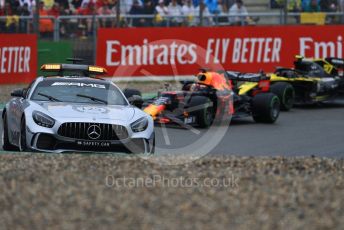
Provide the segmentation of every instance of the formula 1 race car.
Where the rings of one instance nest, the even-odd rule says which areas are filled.
[[[181,91],[171,91],[159,92],[157,97],[145,102],[144,107],[145,107],[144,111],[153,117],[156,123],[165,124],[176,124],[186,128],[190,126],[198,126],[201,128],[207,128],[215,122],[219,123],[226,122],[229,124],[233,111],[233,102],[232,98],[233,94],[230,84],[221,74],[203,69],[197,76],[197,81],[182,82],[183,86]]]
[[[344,78],[343,73],[339,73],[344,69],[344,59],[333,58],[317,59],[307,59],[301,56],[296,56],[296,60],[294,63],[294,68],[277,68],[275,72],[270,75],[270,79],[272,87],[272,92],[275,92],[281,100],[281,107],[286,110],[288,110],[295,104],[314,104],[314,103],[330,101],[334,99],[339,95],[344,93]]]
[[[116,85],[111,82],[93,77],[105,73],[105,69],[101,67],[77,64],[44,64],[41,69],[50,73],[48,77],[38,77],[26,88],[13,91],[11,95],[13,99],[8,102],[2,114],[3,124],[3,150],[36,151],[53,152],[57,153],[75,151],[86,152],[120,152],[154,154],[155,137],[154,132],[154,123],[151,117],[135,106],[135,100],[130,104],[125,95]]]
[[[245,117],[252,116],[256,122],[267,123],[274,123],[277,119],[279,115],[280,111],[280,101],[277,95],[271,92],[269,79],[264,73],[252,74],[248,74],[237,72],[231,71],[227,71],[223,73],[229,81],[230,80],[233,88],[234,94],[234,110],[233,119]]]
[[[197,125],[203,128],[210,126],[215,121],[225,121],[234,118],[253,116],[254,120],[258,122],[271,123],[275,122],[278,118],[280,107],[279,100],[277,96],[269,92],[269,82],[264,79],[260,76],[247,76],[234,72],[225,72],[221,71],[217,72],[210,71],[203,69],[197,76],[197,81],[183,82],[183,86],[181,91],[172,91],[160,92],[157,98],[147,101],[144,111],[151,115],[157,123],[174,123],[182,126],[191,125]],[[258,85],[248,88],[240,88],[236,83],[241,81],[249,81]]]
[[[233,80],[235,82],[239,82],[236,87],[237,87],[237,96],[241,97],[249,95],[251,96],[257,94],[257,89],[258,89],[265,84],[268,88],[263,88],[263,91],[272,93],[278,97],[280,102],[280,110],[287,111],[291,109],[294,103],[295,94],[294,89],[292,85],[286,82],[273,82],[269,76],[262,72],[256,73],[244,73],[231,71],[227,71],[227,75],[226,75],[229,80]]]

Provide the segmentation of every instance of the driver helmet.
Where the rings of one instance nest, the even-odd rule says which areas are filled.
[[[209,72],[202,72],[198,74],[197,77],[197,82],[200,83],[211,86],[212,82],[212,74]]]

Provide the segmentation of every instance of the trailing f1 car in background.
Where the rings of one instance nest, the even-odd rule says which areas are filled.
[[[330,101],[334,99],[339,95],[344,93],[344,78],[343,74],[344,64],[344,60],[336,58],[314,59],[307,59],[301,56],[296,56],[296,59],[294,63],[294,68],[277,68],[275,72],[270,75],[270,79],[272,87],[272,91],[276,93],[281,99],[281,107],[288,111],[294,103],[301,104],[312,104],[314,103]]]
[[[277,95],[271,92],[270,85],[270,81],[268,77],[263,73],[253,74],[247,74],[238,72],[230,71],[223,72],[227,79],[231,81],[234,93],[234,113],[233,118],[240,118],[250,116],[257,122],[268,123],[274,123],[277,119],[279,115],[280,111],[280,101]]]
[[[257,90],[262,86],[259,86],[264,84],[268,87],[263,89],[264,92],[269,92],[275,94],[279,98],[280,104],[280,110],[287,111],[291,109],[294,103],[295,95],[294,89],[292,85],[287,82],[273,82],[269,76],[262,72],[256,73],[244,73],[231,71],[227,71],[227,78],[235,82],[239,82],[239,84],[236,84],[237,90],[237,95],[242,97],[246,95],[250,95],[257,94]]]
[[[216,72],[212,72],[202,69],[200,73],[197,76],[197,81],[183,82],[182,90],[178,91],[170,91],[160,92],[156,98],[146,101],[144,111],[148,114],[152,116],[156,123],[165,124],[176,124],[183,127],[196,126],[203,128],[209,127],[214,121],[218,123],[225,122],[229,124],[233,111],[233,102],[232,98],[233,94],[230,84],[227,79],[225,79],[223,75]]]
[[[13,91],[11,94],[14,98],[9,101],[2,113],[3,123],[3,150],[62,152],[80,151],[93,152],[128,152],[152,154],[154,150],[155,139],[154,132],[154,123],[151,117],[138,108],[130,104],[120,89],[114,83],[100,79],[95,78],[91,76],[107,73],[102,67],[76,64],[44,64],[41,69],[47,72],[54,72],[48,77],[39,77],[26,88]]]

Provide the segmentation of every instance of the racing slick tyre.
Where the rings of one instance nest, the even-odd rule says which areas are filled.
[[[271,86],[271,92],[277,95],[280,101],[281,110],[285,111],[289,111],[293,106],[295,99],[295,92],[294,88],[291,84],[284,82],[278,82],[272,85]]]
[[[2,146],[3,150],[8,151],[18,151],[18,148],[15,146],[11,144],[10,145],[8,134],[7,116],[6,114],[5,114],[4,113],[3,121],[3,125],[2,142]]]
[[[133,96],[136,95],[141,97],[142,95],[143,94],[139,91],[140,90],[127,88],[123,90],[123,92],[127,99],[128,99]]]
[[[261,93],[263,94],[258,94],[253,98],[252,103],[252,112],[253,118],[256,122],[265,123],[274,123],[277,119],[279,115],[280,109],[280,103],[279,99],[275,94],[271,93]]]
[[[27,141],[26,134],[26,125],[25,118],[22,118],[21,123],[21,128],[19,142],[19,148],[20,152],[23,152],[27,150],[27,146],[26,139]]]
[[[123,94],[124,92],[125,97],[128,99],[129,103],[141,109],[144,103],[143,99],[142,98],[142,94],[139,90],[133,89],[124,89]]]
[[[193,112],[190,113],[196,116],[197,123],[200,128],[206,128],[212,125],[215,115],[214,108],[212,102],[209,98],[201,96],[193,96],[188,104],[188,108]],[[196,109],[198,108],[200,108],[201,109]]]

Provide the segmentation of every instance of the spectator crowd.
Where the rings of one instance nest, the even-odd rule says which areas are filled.
[[[52,18],[44,18],[40,19],[40,29],[41,33],[53,33],[54,27],[52,17],[75,15],[98,15],[113,16],[108,18],[103,17],[98,20],[93,20],[92,18],[82,19],[63,19],[59,28],[61,36],[74,36],[76,30],[81,29],[83,35],[90,34],[95,23],[100,27],[112,27],[119,26],[124,27],[129,25],[135,27],[158,26],[195,26],[200,24],[200,19],[199,15],[202,14],[202,25],[209,26],[215,24],[213,15],[219,15],[216,17],[217,23],[236,25],[253,24],[260,19],[248,17],[248,13],[243,0],[39,0],[39,12],[40,16],[46,16]],[[36,10],[36,0],[0,0],[0,32],[27,32],[32,26],[27,19],[19,16],[32,16]],[[294,12],[329,12],[344,11],[344,0],[288,0],[288,10]],[[283,4],[285,0],[274,0],[275,4]],[[125,19],[129,16],[133,16],[130,21]],[[117,7],[119,1],[119,7]]]
[[[298,12],[330,12],[343,11],[344,1],[344,0],[287,0],[288,5],[287,7],[289,11]],[[271,5],[279,6],[283,6],[284,2],[284,0],[273,0]]]

